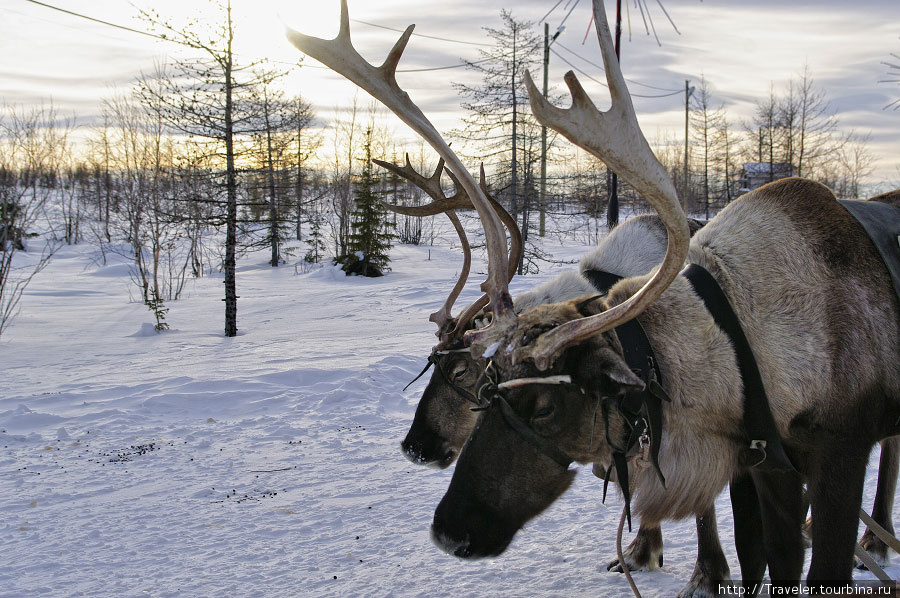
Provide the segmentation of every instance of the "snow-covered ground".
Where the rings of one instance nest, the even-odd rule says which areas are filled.
[[[461,255],[447,246],[393,248],[393,272],[381,279],[348,278],[330,268],[298,275],[292,266],[270,268],[264,251],[241,259],[238,274],[238,337],[224,338],[222,277],[209,277],[192,282],[185,298],[169,304],[171,330],[158,335],[150,330],[152,315],[143,304],[129,301],[128,264],[96,265],[90,245],[63,248],[26,291],[21,313],[0,342],[0,597],[88,596],[209,597],[470,597],[628,596],[631,592],[623,575],[607,572],[622,502],[614,495],[601,505],[601,483],[584,467],[571,491],[520,532],[504,556],[467,563],[442,553],[429,540],[431,517],[453,473],[414,466],[398,451],[426,379],[402,389],[423,366],[435,338],[427,315],[441,304],[456,275]],[[695,557],[694,522],[665,524],[665,567],[634,576],[645,597],[673,596],[691,576]],[[719,500],[719,526],[733,574],[738,575],[727,495]],[[577,257],[586,247],[547,245],[556,258]],[[550,272],[513,281],[514,294],[550,277]],[[867,481],[865,505],[871,505],[878,454],[874,452]],[[460,304],[475,298],[480,277],[474,273]],[[900,578],[900,566],[888,570]]]

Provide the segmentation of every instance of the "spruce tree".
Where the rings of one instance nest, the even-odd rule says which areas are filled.
[[[166,314],[170,309],[164,305],[164,301],[158,295],[155,289],[151,287],[149,290],[149,296],[145,303],[151,312],[153,312],[156,322],[154,329],[158,332],[169,329],[169,325],[165,320]]]
[[[305,262],[316,264],[320,262],[326,251],[326,246],[324,232],[322,229],[323,222],[323,218],[320,214],[313,212],[310,217],[310,230],[307,238],[305,242],[309,248],[304,258]]]
[[[366,132],[363,150],[363,169],[356,179],[353,186],[354,190],[355,208],[351,213],[351,227],[346,254],[335,259],[345,272],[370,277],[382,276],[389,268],[390,259],[388,254],[392,237],[386,211],[380,200],[378,191],[379,179],[372,171],[372,153],[373,131],[371,127]]]

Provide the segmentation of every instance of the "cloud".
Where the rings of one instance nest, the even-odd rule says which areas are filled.
[[[895,148],[887,140],[900,138],[900,113],[882,110],[886,103],[900,97],[900,86],[879,82],[888,72],[881,62],[900,49],[897,26],[900,9],[895,0],[794,0],[760,0],[738,3],[728,0],[662,0],[681,34],[675,32],[655,2],[647,2],[661,45],[645,31],[643,21],[630,2],[630,39],[627,19],[622,42],[622,66],[633,94],[658,97],[634,98],[641,122],[657,130],[683,135],[684,81],[696,86],[702,74],[710,84],[714,102],[724,102],[737,126],[752,114],[755,101],[767,95],[771,84],[779,94],[807,64],[847,129],[872,130],[882,156],[879,176],[893,177]],[[0,32],[0,52],[9,58],[0,70],[0,87],[4,100],[25,103],[52,96],[56,105],[97,115],[102,98],[114,87],[125,88],[160,56],[180,54],[178,47],[24,3],[5,13]],[[363,56],[379,64],[400,34],[359,22],[363,21],[399,30],[416,22],[415,33],[444,39],[413,36],[401,61],[400,70],[453,66],[462,58],[478,60],[480,44],[491,42],[482,28],[500,26],[500,9],[508,5],[517,19],[540,20],[555,3],[551,0],[521,0],[512,5],[494,0],[457,0],[447,3],[423,3],[410,0],[350,1],[354,44]],[[288,67],[301,56],[282,36],[283,22],[311,34],[330,38],[337,31],[338,0],[232,0],[239,33],[236,49],[242,62],[268,56],[290,71],[286,84],[292,92],[301,91],[325,119],[336,104],[347,103],[356,90],[326,69]],[[590,80],[604,81],[596,36],[589,30],[590,2],[580,2],[572,13],[550,59],[550,88],[564,93],[563,72],[574,67],[598,106],[608,105],[607,89]],[[463,68],[399,74],[400,83],[442,131],[459,125],[460,100],[450,83],[477,77]],[[134,7],[119,0],[69,0],[65,8],[144,30],[149,26],[136,20]],[[203,3],[157,0],[154,7],[177,23],[188,18],[185,5],[195,12]],[[564,19],[568,5],[563,2],[548,18],[552,31]],[[607,2],[608,15],[614,12],[614,2]],[[398,136],[408,135],[398,124]],[[196,13],[210,18],[214,11]]]

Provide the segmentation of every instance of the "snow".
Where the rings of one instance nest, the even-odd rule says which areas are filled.
[[[497,350],[500,346],[502,341],[497,341],[487,346],[483,353],[482,358],[489,359],[495,355]]]
[[[170,331],[154,332],[152,312],[134,299],[127,265],[120,260],[101,267],[90,245],[64,247],[26,291],[21,313],[0,342],[0,597],[47,596],[470,597],[629,596],[627,580],[604,566],[615,554],[615,532],[622,504],[615,495],[601,505],[601,482],[583,467],[572,489],[543,515],[523,528],[502,557],[468,563],[442,553],[429,539],[429,524],[453,472],[417,467],[404,459],[399,448],[427,379],[401,390],[420,370],[435,338],[427,316],[441,305],[462,263],[458,252],[446,246],[393,248],[391,273],[379,279],[348,277],[330,265],[304,273],[292,267],[269,268],[265,251],[241,258],[238,275],[238,337],[224,338],[221,275],[192,281],[183,299],[168,303]],[[644,597],[672,596],[689,580],[695,561],[694,521],[664,524],[665,567],[633,575]],[[734,576],[738,574],[727,495],[719,499],[719,527]],[[553,240],[544,246],[558,258],[574,258],[588,249],[569,240],[565,251]],[[459,305],[475,300],[484,266],[477,263]],[[549,278],[551,272],[513,280],[512,293],[522,292]],[[875,450],[869,467],[865,504],[871,506],[878,454]]]

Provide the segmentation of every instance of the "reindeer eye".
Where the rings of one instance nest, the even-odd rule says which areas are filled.
[[[545,418],[553,414],[554,410],[554,405],[547,405],[538,410],[534,415],[534,418],[537,419]]]
[[[468,371],[467,367],[463,365],[463,366],[458,369],[455,370],[452,375],[453,378],[458,380],[465,376]]]

